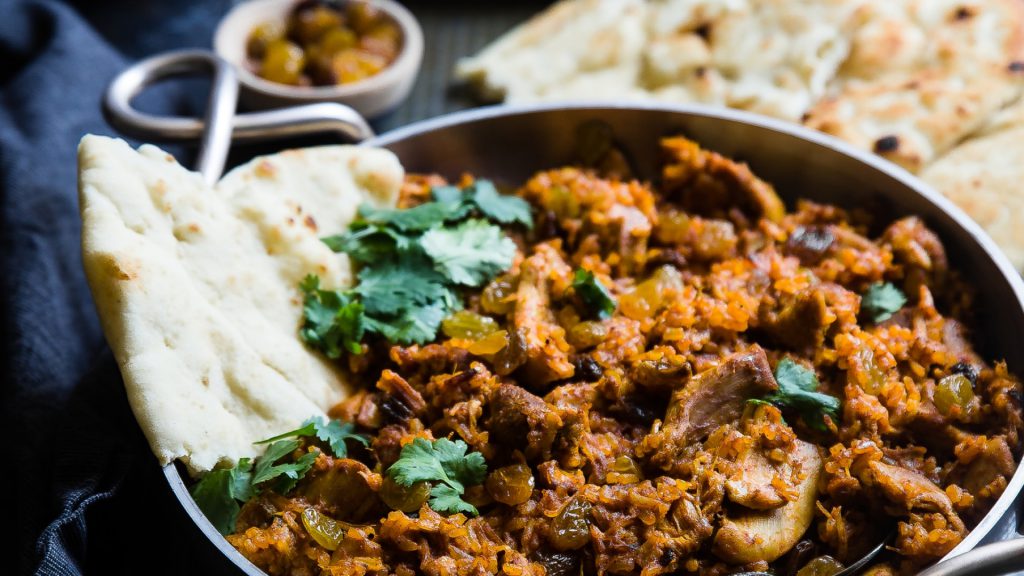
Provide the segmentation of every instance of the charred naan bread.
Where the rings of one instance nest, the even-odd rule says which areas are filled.
[[[983,126],[998,111],[1019,98],[1024,84],[1024,3],[1017,0],[872,0],[859,7],[851,52],[831,85],[833,95],[809,109],[805,124],[875,152],[915,172]]]
[[[485,99],[521,102],[586,95],[597,95],[623,97],[635,92],[634,79],[638,71],[640,54],[645,42],[644,20],[646,12],[644,0],[576,0],[559,2],[529,21],[514,29],[472,58],[465,59],[458,64],[457,75],[475,85]]]
[[[1018,108],[1024,89],[1024,0],[562,0],[456,67],[456,76],[470,81],[489,98],[511,101],[587,99],[654,99],[669,102],[714,104],[747,110],[799,122],[876,153],[924,177],[978,220],[1020,267],[1024,267],[1024,236],[1010,223],[1024,202],[1024,190],[1012,184],[1024,163]]]
[[[985,229],[1007,255],[1016,268],[1024,271],[1024,228],[1018,220],[1024,213],[1024,191],[1021,186],[1024,181],[1024,103],[1020,103],[1003,112],[978,134],[929,165],[921,174],[922,178],[957,204]]]
[[[85,270],[108,341],[121,368],[130,404],[159,461],[164,464],[179,458],[194,472],[209,470],[221,460],[233,461],[259,452],[253,442],[291,428],[308,417],[320,414],[344,397],[348,388],[344,377],[331,362],[304,346],[297,335],[302,315],[302,297],[298,284],[307,274],[317,273],[326,287],[350,285],[351,272],[345,258],[332,253],[318,238],[345,229],[362,201],[381,206],[395,205],[404,172],[392,153],[377,149],[337,146],[296,150],[256,159],[226,175],[213,189],[158,148],[144,145],[137,152],[120,140],[86,135],[79,147],[79,181]]]

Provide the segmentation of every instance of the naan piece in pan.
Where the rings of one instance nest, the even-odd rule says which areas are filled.
[[[346,259],[331,252],[318,238],[342,231],[354,217],[359,203],[394,206],[404,173],[393,154],[377,149],[337,146],[296,150],[256,159],[230,173],[213,189],[158,148],[144,145],[137,152],[120,140],[86,135],[79,146],[79,178],[84,265],[107,339],[121,368],[130,404],[160,463],[180,458],[193,473],[208,470],[222,460],[232,461],[257,454],[259,447],[252,444],[324,411],[345,397],[349,387],[338,367],[300,342],[298,331],[302,317],[301,279],[312,272],[328,287],[346,286],[353,280]]]

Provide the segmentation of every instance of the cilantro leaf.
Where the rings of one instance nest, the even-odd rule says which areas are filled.
[[[433,446],[435,454],[446,474],[450,478],[456,479],[464,485],[473,485],[482,483],[486,475],[486,463],[482,455],[478,452],[473,452],[467,455],[468,445],[461,440],[453,442],[444,437],[435,441]]]
[[[584,269],[577,269],[574,274],[572,286],[575,291],[592,316],[602,319],[607,319],[614,313],[617,303],[608,290],[601,282],[597,280],[593,273]]]
[[[469,516],[478,516],[479,512],[476,507],[461,498],[462,492],[446,484],[439,484],[432,487],[430,491],[430,498],[428,504],[435,511],[448,514],[463,513]]]
[[[320,290],[318,277],[310,275],[299,285],[304,294],[303,311],[303,324],[300,330],[300,336],[305,342],[322,351],[330,358],[339,358],[342,348],[354,354],[361,353],[361,342],[365,329],[362,304],[352,299],[344,292],[331,290]]]
[[[436,481],[448,478],[439,459],[435,457],[432,443],[428,440],[419,437],[402,447],[399,458],[387,471],[393,480],[399,484],[407,487],[421,481]]]
[[[204,514],[221,534],[226,535],[234,531],[240,508],[239,501],[245,501],[252,497],[251,478],[252,462],[247,458],[242,458],[235,467],[228,469],[220,469],[209,472],[189,490],[193,499]]]
[[[408,256],[400,260],[399,265],[364,267],[359,273],[359,282],[354,290],[360,297],[367,312],[374,316],[399,314],[446,298],[448,290],[445,285],[445,279],[437,273],[427,259]]]
[[[190,492],[195,502],[218,531],[226,535],[234,531],[241,504],[245,502],[268,486],[279,494],[286,495],[311,468],[317,457],[317,451],[306,452],[292,462],[278,462],[294,452],[301,444],[300,440],[286,438],[303,437],[315,437],[328,444],[337,457],[347,457],[346,440],[353,440],[368,445],[367,437],[353,432],[354,425],[337,420],[331,420],[325,423],[321,416],[308,419],[298,428],[255,443],[260,444],[270,443],[264,454],[256,459],[255,464],[248,458],[241,458],[233,468],[210,471],[191,488]]]
[[[302,476],[311,468],[316,458],[316,452],[307,452],[294,461],[280,464],[275,463],[297,449],[300,443],[298,440],[285,440],[271,443],[264,454],[257,461],[254,468],[251,482],[254,486],[272,480],[276,480],[274,488],[278,493],[285,494],[291,490]]]
[[[823,419],[826,414],[836,419],[841,404],[838,398],[817,391],[819,382],[814,372],[788,358],[784,358],[776,367],[775,378],[780,388],[763,399],[778,406],[796,410],[808,426],[820,431],[828,430]]]
[[[472,208],[462,202],[430,202],[407,209],[378,209],[365,204],[361,205],[359,209],[359,215],[366,222],[390,226],[401,232],[421,232],[442,225],[446,222],[458,220],[466,216]]]
[[[907,298],[900,289],[888,282],[878,282],[870,286],[862,296],[861,309],[874,324],[887,320],[907,303]]]
[[[491,225],[482,220],[469,220],[455,228],[441,228],[428,231],[424,234],[420,242],[426,254],[433,260],[436,270],[449,278],[454,283],[469,286],[478,286],[510,267],[516,252],[516,244],[505,235],[499,227]]]
[[[466,191],[472,201],[480,212],[488,218],[503,224],[509,224],[516,223],[521,224],[527,228],[532,228],[533,224],[531,208],[528,202],[516,196],[500,194],[492,182],[485,180],[477,180],[474,184],[468,187]]]
[[[348,232],[320,239],[334,252],[344,252],[354,261],[361,264],[378,263],[392,258],[398,250],[403,249],[409,244],[408,238],[386,227],[371,225],[353,225]]]
[[[443,319],[449,315],[451,308],[443,303],[435,303],[430,305],[403,311],[400,315],[393,317],[371,317],[366,320],[367,330],[379,334],[389,341],[400,344],[421,344],[432,341],[435,337]]]
[[[324,424],[317,424],[316,437],[330,446],[335,456],[343,458],[348,456],[346,441],[352,440],[365,446],[369,446],[369,439],[364,435],[353,432],[355,428],[352,423],[335,420],[331,420]]]
[[[354,424],[337,420],[330,420],[325,423],[322,417],[310,417],[298,428],[270,438],[256,442],[256,444],[264,444],[294,437],[315,437],[328,444],[331,448],[332,453],[338,458],[346,458],[348,454],[346,440],[353,440],[367,446],[369,441],[364,435],[354,433]]]
[[[436,200],[408,209],[382,209],[363,204],[359,209],[359,218],[346,233],[321,239],[332,251],[345,253],[360,266],[357,285],[349,291],[323,291],[316,277],[309,277],[301,284],[304,295],[304,323],[300,331],[303,340],[332,358],[338,358],[343,350],[356,354],[362,351],[361,340],[369,332],[397,344],[425,343],[435,339],[442,320],[452,312],[462,308],[459,286],[480,286],[511,266],[517,247],[499,228],[481,219],[470,219],[459,225],[454,224],[476,211],[499,222],[531,224],[529,205],[520,198],[501,196],[489,181],[480,181],[463,190],[453,187],[439,187],[431,191]]]
[[[423,438],[417,438],[402,448],[399,459],[387,470],[387,474],[397,483],[403,486],[411,486],[417,482],[432,482],[431,494],[430,505],[436,512],[449,513],[463,512],[472,515],[477,515],[478,511],[470,504],[462,500],[461,496],[465,493],[465,486],[482,483],[486,474],[486,463],[482,455],[476,452],[467,455],[468,446],[461,440],[451,441],[443,437],[432,442]]]
[[[449,203],[460,202],[464,200],[464,195],[462,190],[455,186],[447,185],[449,186],[439,186],[431,189],[431,194],[433,199],[438,202]]]

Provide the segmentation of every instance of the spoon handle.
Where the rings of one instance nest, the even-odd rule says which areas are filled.
[[[1024,536],[1013,539],[986,545],[939,563],[932,567],[921,572],[918,576],[970,576],[981,575],[992,576],[999,575],[1024,574]]]

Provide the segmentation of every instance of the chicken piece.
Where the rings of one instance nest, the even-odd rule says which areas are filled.
[[[585,244],[593,242],[592,248],[605,256],[617,255],[616,267],[620,275],[629,275],[643,269],[647,256],[648,241],[657,218],[654,196],[649,186],[636,181],[626,181],[599,178],[592,172],[572,167],[538,173],[519,192],[527,200],[543,209],[539,229],[550,228],[551,232],[561,232],[571,251],[581,250]]]
[[[509,447],[522,450],[527,458],[550,457],[551,447],[563,423],[556,410],[540,398],[518,386],[510,384],[501,384],[490,396],[490,417],[487,426],[492,439]]]
[[[930,513],[937,512],[946,518],[947,525],[954,531],[964,532],[965,528],[964,524],[955,511],[949,497],[945,491],[920,473],[880,461],[872,461],[859,472],[858,476],[862,483],[870,490],[881,495],[903,513],[920,512]]]
[[[964,475],[963,487],[975,497],[985,497],[993,500],[1000,495],[1006,483],[1013,474],[1015,469],[1015,465],[1013,455],[1005,439],[1001,437],[987,439],[982,450],[969,465]]]
[[[802,292],[780,306],[776,309],[763,303],[759,311],[759,326],[772,341],[782,345],[791,350],[802,352],[810,348],[819,348],[824,341],[827,328],[835,321],[835,317],[828,309],[825,293],[816,286]]]
[[[788,552],[799,540],[813,521],[817,495],[817,484],[822,468],[823,461],[817,447],[812,444],[798,440],[793,457],[793,466],[798,467],[801,480],[797,487],[798,498],[775,510],[751,512],[724,518],[712,544],[712,553],[729,564],[746,564],[759,561],[772,562]]]
[[[675,454],[688,445],[700,441],[714,430],[725,424],[739,420],[748,399],[760,397],[778,388],[763,349],[756,345],[729,357],[719,366],[696,375],[682,388],[673,392],[656,444],[660,444],[659,450],[651,459],[652,463],[667,469],[673,463]]]
[[[600,232],[602,238],[614,238],[615,245],[608,247],[608,251],[618,253],[621,257],[618,267],[618,275],[625,276],[643,269],[646,263],[648,241],[653,229],[652,223],[642,211],[635,207],[616,203],[599,219],[607,221],[606,227],[612,229]],[[595,220],[598,214],[593,214],[590,220]],[[613,235],[611,231],[618,232]]]
[[[766,510],[778,508],[786,504],[787,500],[773,484],[773,480],[776,476],[783,478],[789,476],[788,466],[783,466],[773,463],[761,452],[757,450],[751,449],[745,451],[736,463],[737,471],[726,482],[726,493],[729,500],[744,507],[757,510]]]
[[[678,198],[682,208],[687,211],[718,218],[729,218],[731,210],[738,207],[746,217],[755,219],[763,218],[776,222],[780,222],[785,214],[785,206],[771,185],[757,178],[745,164],[733,161],[717,153],[704,150],[694,141],[681,137],[663,138],[661,145],[666,161],[662,173],[663,185],[667,197]]]
[[[917,294],[920,286],[923,284],[934,290],[941,288],[949,267],[946,253],[941,241],[935,233],[928,228],[920,218],[913,216],[895,221],[883,234],[882,243],[892,248],[895,263],[900,264],[905,268],[905,276],[904,289],[907,294]]]
[[[472,359],[471,354],[465,349],[451,345],[450,341],[437,344],[430,344],[422,346],[416,345],[407,347],[395,346],[391,348],[389,354],[390,358],[397,366],[396,370],[409,380],[418,381],[424,381],[434,374],[463,370],[468,367]]]
[[[526,348],[525,376],[523,380],[533,387],[540,387],[551,382],[572,377],[575,371],[568,354],[570,348],[565,339],[565,331],[557,322],[552,311],[549,282],[555,277],[566,285],[572,271],[553,247],[542,244],[536,247],[537,251],[522,263],[513,322],[524,339]]]
[[[331,458],[322,454],[315,463],[313,469],[296,488],[296,494],[334,519],[357,523],[378,517],[385,509],[377,496],[382,477],[372,472],[364,463],[348,458]]]

